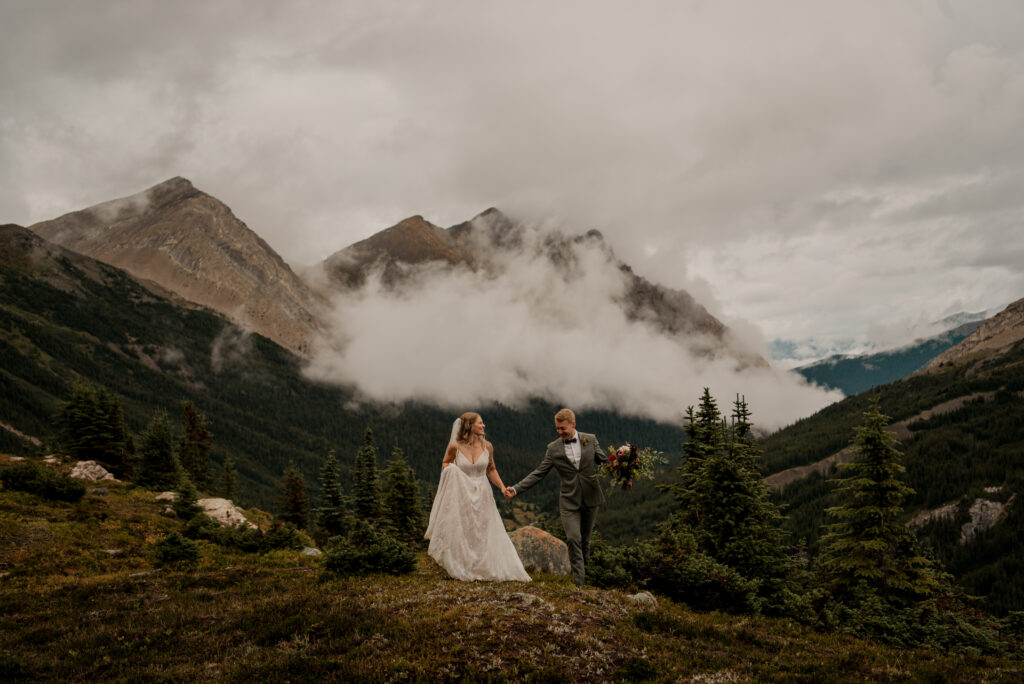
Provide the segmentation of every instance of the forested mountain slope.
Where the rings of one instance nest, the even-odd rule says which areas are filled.
[[[933,359],[961,342],[975,331],[980,324],[980,320],[965,324],[909,346],[877,353],[854,356],[836,355],[794,370],[812,382],[828,388],[840,389],[848,397],[903,378],[923,368]]]
[[[52,417],[78,380],[104,386],[120,397],[128,426],[137,436],[156,412],[163,410],[176,422],[182,401],[191,400],[210,422],[215,466],[229,455],[238,468],[240,497],[248,504],[274,509],[283,470],[294,461],[317,503],[320,467],[330,449],[337,453],[345,477],[368,427],[372,427],[383,467],[394,445],[403,449],[428,498],[439,474],[441,457],[456,413],[466,409],[484,412],[504,480],[514,481],[535,467],[553,434],[551,417],[557,408],[539,401],[519,410],[500,406],[445,409],[422,405],[353,405],[350,390],[312,382],[302,376],[301,359],[261,335],[244,333],[218,314],[163,294],[120,270],[62,248],[19,226],[0,226],[0,424],[0,449],[13,453],[34,448],[27,437],[46,439],[55,433]],[[681,428],[605,412],[580,412],[580,428],[596,432],[610,445],[627,439],[677,453],[683,438]],[[554,510],[556,483],[552,477],[527,498],[544,509]]]
[[[906,502],[908,518],[945,506],[946,515],[937,515],[918,529],[919,534],[970,593],[986,596],[988,607],[997,612],[1024,609],[1024,509],[1020,497],[1024,490],[1024,342],[1020,342],[981,356],[975,355],[876,389],[883,410],[894,422],[909,421],[898,432],[908,483],[916,491]],[[775,473],[789,467],[813,464],[848,447],[869,403],[870,392],[847,398],[763,440],[765,473]],[[780,499],[788,505],[789,526],[795,537],[806,541],[811,556],[815,555],[825,509],[833,504],[830,487],[821,474],[813,474],[785,486]],[[971,507],[998,510],[989,528],[964,540],[964,525],[972,523]],[[927,417],[928,411],[953,400],[946,410]]]

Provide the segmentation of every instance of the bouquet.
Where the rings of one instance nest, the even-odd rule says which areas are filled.
[[[634,444],[627,444],[616,448],[610,446],[608,460],[601,464],[600,469],[603,474],[608,475],[615,483],[621,483],[623,489],[630,489],[635,479],[651,479],[656,465],[668,462],[661,454],[648,446],[641,450]]]

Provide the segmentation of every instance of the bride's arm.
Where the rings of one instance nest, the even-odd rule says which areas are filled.
[[[490,452],[490,456],[487,471],[487,476],[492,483],[503,492],[506,490],[499,475],[494,462],[493,451],[493,446],[490,442],[485,443],[485,448]]]
[[[442,463],[442,470],[447,467],[453,463],[456,457],[457,451],[457,446],[454,442],[450,444],[447,450]]]

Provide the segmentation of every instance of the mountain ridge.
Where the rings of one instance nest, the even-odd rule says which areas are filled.
[[[500,275],[513,255],[526,255],[528,259],[543,259],[564,272],[570,272],[579,262],[577,250],[582,247],[595,247],[603,254],[609,268],[619,270],[626,282],[625,293],[615,302],[630,322],[645,322],[670,338],[686,341],[689,347],[705,357],[732,356],[739,367],[768,367],[768,362],[744,346],[731,333],[730,329],[685,291],[664,287],[635,273],[632,267],[620,260],[598,231],[594,230],[578,235],[568,236],[555,232],[542,233],[510,218],[493,206],[469,220],[443,229],[416,214],[364,240],[338,251],[324,259],[320,265],[329,281],[343,288],[356,289],[363,286],[373,273],[379,273],[382,285],[389,290],[415,283],[422,284],[425,273],[431,276],[439,269],[464,269],[490,277]]]
[[[259,235],[252,231],[221,201],[195,188],[189,180],[177,176],[134,195],[116,199],[28,226],[33,231],[53,242],[155,282],[189,300],[208,307],[302,355],[308,353],[316,330],[320,329],[318,311],[324,303]]]

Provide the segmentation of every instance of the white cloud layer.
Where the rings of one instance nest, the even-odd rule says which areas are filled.
[[[423,400],[468,411],[494,401],[517,406],[536,396],[582,409],[600,407],[668,422],[680,422],[686,407],[695,404],[705,386],[726,405],[738,394],[745,395],[759,426],[770,429],[781,427],[842,397],[808,385],[797,375],[764,368],[739,369],[735,358],[709,359],[694,352],[696,339],[670,338],[650,325],[629,321],[617,302],[627,287],[622,274],[604,251],[592,243],[575,246],[578,262],[568,267],[537,256],[536,245],[527,244],[522,251],[491,254],[503,269],[497,276],[463,270],[421,270],[415,284],[395,293],[381,286],[378,278],[354,295],[336,296],[330,337],[337,346],[317,352],[306,372],[312,377],[357,385],[363,398],[379,401]]]
[[[1015,0],[827,1],[820,0],[692,2],[385,0],[380,2],[148,1],[0,0],[0,221],[31,223],[139,190],[178,174],[224,201],[294,266],[306,265],[415,213],[449,226],[494,205],[517,216],[556,221],[572,233],[598,227],[623,259],[650,279],[688,290],[728,322],[759,329],[764,339],[845,340],[868,346],[874,330],[908,328],[959,310],[976,311],[1003,305],[1024,295],[1022,242],[1024,159],[1024,4]]]

